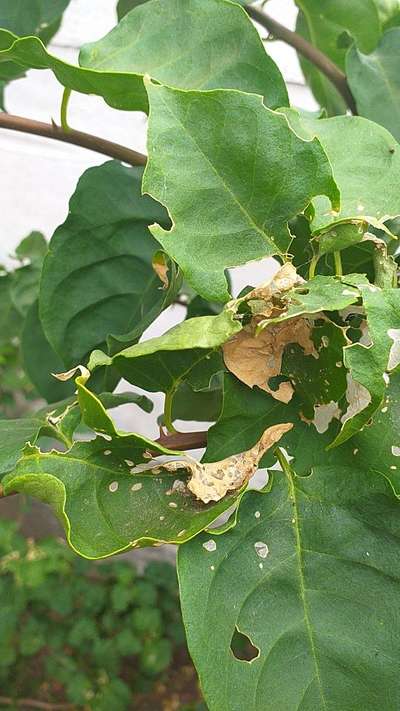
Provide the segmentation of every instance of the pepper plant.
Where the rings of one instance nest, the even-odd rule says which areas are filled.
[[[228,0],[119,0],[119,23],[107,36],[81,48],[78,65],[69,65],[47,50],[40,34],[67,3],[7,1],[0,11],[0,75],[4,83],[30,68],[51,69],[63,87],[60,127],[0,113],[0,127],[36,133],[99,151],[114,159],[84,172],[71,199],[68,217],[52,237],[34,288],[25,292],[21,345],[29,379],[48,404],[35,414],[14,421],[0,419],[2,496],[23,492],[47,502],[63,524],[69,544],[80,555],[93,560],[138,547],[177,543],[180,592],[187,639],[209,711],[393,711],[400,707],[400,503],[400,381],[400,293],[396,279],[400,206],[400,0],[300,0],[296,33],[270,18],[267,6],[237,4]],[[70,91],[97,94],[115,109],[148,113],[147,156],[72,129],[68,124],[67,108]],[[273,39],[283,39],[298,51],[304,74],[322,109],[312,114],[290,105],[285,81],[266,50]],[[107,409],[122,401],[150,410],[153,392],[166,394],[160,436],[156,441],[117,428]],[[229,269],[267,257],[276,258],[277,273],[232,298]],[[164,309],[177,300],[187,302],[187,318],[160,337],[142,340],[142,334]],[[270,471],[264,489],[248,491],[249,482],[259,466]],[[121,378],[147,392],[149,397],[114,392]],[[193,433],[176,431],[179,418],[200,423]],[[40,441],[44,435],[59,440],[58,450],[45,451]],[[201,462],[187,451],[205,446]],[[87,438],[75,434],[83,421]],[[210,430],[202,431],[200,422],[211,422]],[[13,281],[5,274],[4,293]]]

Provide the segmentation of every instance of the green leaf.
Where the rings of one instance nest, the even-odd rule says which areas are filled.
[[[37,264],[41,266],[44,258],[47,252],[48,246],[45,238],[43,234],[37,231],[33,231],[23,239],[15,249],[15,257],[22,261],[28,259],[31,264]]]
[[[162,336],[145,341],[121,351],[111,359],[99,351],[92,353],[88,366],[91,371],[100,366],[113,364],[124,378],[133,384],[152,392],[174,392],[181,382],[185,381],[195,390],[202,390],[208,388],[212,376],[223,368],[222,359],[216,349],[241,329],[241,325],[235,318],[233,311],[227,310],[216,316],[206,316],[189,319],[177,325]]]
[[[353,46],[347,55],[346,70],[348,81],[356,103],[359,114],[383,126],[391,132],[396,140],[400,140],[400,28],[394,28],[389,30],[384,34],[375,50],[369,54],[364,54]]]
[[[129,12],[133,9],[142,4],[143,4],[149,0],[118,0],[117,7],[117,16],[119,21]]]
[[[177,389],[173,399],[172,410],[172,421],[178,419],[192,421],[215,421],[218,417],[221,410],[222,402],[222,391],[218,383],[215,387],[211,386],[210,389],[199,391],[194,391],[187,383],[183,382]]]
[[[367,469],[359,469],[342,459],[339,448],[333,466],[322,465],[307,478],[301,478],[285,463],[285,473],[275,471],[271,490],[263,494],[253,492],[246,494],[239,509],[237,526],[215,541],[215,550],[204,547],[213,537],[205,533],[181,548],[178,558],[181,600],[190,652],[198,671],[209,711],[274,710],[357,709],[391,711],[393,700],[400,698],[397,661],[400,651],[400,632],[397,618],[393,613],[398,595],[400,564],[397,542],[400,536],[399,503],[388,481],[382,476]],[[230,649],[235,630],[247,636],[256,649],[251,663],[238,659]],[[314,447],[312,441],[303,438],[301,445],[305,449]],[[212,633],[212,649],[208,642]]]
[[[312,44],[317,47],[344,71],[346,51],[354,39],[362,51],[369,52],[374,49],[379,39],[381,30],[377,8],[374,0],[340,0],[321,2],[321,0],[296,0],[296,4],[300,7],[307,24]]]
[[[286,86],[278,69],[273,61],[265,52],[258,34],[243,9],[228,0],[153,0],[139,6],[122,19],[119,25],[105,37],[97,42],[81,49],[79,67],[68,64],[48,53],[40,40],[32,37],[19,37],[8,32],[0,32],[0,60],[8,64],[11,59],[26,68],[51,69],[62,84],[75,91],[101,95],[113,108],[148,112],[148,104],[143,82],[143,74],[149,74],[158,80],[184,88],[235,88],[264,95],[268,105],[274,108],[288,104]]]
[[[335,87],[327,77],[319,71],[315,65],[298,53],[298,58],[303,74],[315,97],[320,106],[324,108],[329,116],[345,114],[347,109],[346,103]],[[296,33],[301,35],[305,39],[312,44],[310,29],[306,19],[302,11],[300,9],[296,23]]]
[[[41,434],[51,434],[56,437],[57,433],[55,429],[48,422],[45,416],[21,418],[14,420],[4,419],[0,419],[0,478],[9,471],[12,470],[20,457],[25,446],[29,441],[33,446]]]
[[[38,301],[36,300],[29,309],[24,322],[21,339],[21,349],[24,368],[30,380],[38,392],[42,396],[49,402],[56,402],[72,395],[74,391],[73,382],[61,382],[54,378],[52,374],[61,372],[64,368],[64,363],[51,347],[44,333],[39,316]]]
[[[318,141],[305,142],[292,132],[284,118],[264,107],[260,98],[252,95],[226,91],[202,92],[183,92],[147,82],[151,110],[149,122],[148,148],[149,158],[143,181],[144,190],[167,206],[173,223],[172,229],[168,231],[159,226],[152,227],[152,232],[167,252],[181,267],[185,277],[200,295],[211,301],[226,301],[229,297],[224,272],[227,268],[253,260],[286,252],[291,240],[286,222],[305,208],[315,195],[327,194],[335,207],[338,202],[338,192],[331,175],[331,167]],[[181,160],[175,161],[178,150]]]
[[[399,0],[375,0],[375,4],[376,4],[383,29],[386,29],[400,24],[400,4]]]
[[[238,89],[263,96],[267,105],[273,108],[288,104],[287,90],[281,74],[273,61],[266,53],[257,32],[243,9],[228,0],[150,0],[129,13],[105,38],[81,48],[80,65],[99,71],[137,72],[142,75],[148,74],[160,82],[184,89]]]
[[[40,315],[46,337],[68,367],[84,361],[89,351],[97,347],[103,347],[110,334],[126,334],[134,328],[133,337],[138,337],[174,296],[176,284],[172,278],[169,290],[160,290],[161,281],[152,268],[151,259],[158,246],[148,231],[148,225],[157,220],[168,226],[168,218],[163,208],[147,197],[142,197],[140,192],[142,169],[128,168],[114,160],[100,166],[88,169],[80,179],[70,202],[68,219],[54,233],[43,268],[40,295]]]
[[[0,27],[17,35],[37,35],[45,43],[49,42],[59,28],[64,10],[69,5],[69,0],[2,0],[0,11]],[[23,76],[23,72],[18,64],[7,62],[0,66],[0,79],[10,80]],[[0,40],[0,49],[2,45]]]
[[[382,223],[400,214],[400,198],[396,186],[400,180],[400,147],[389,132],[382,127],[361,117],[339,117],[315,120],[311,118],[301,117],[292,110],[284,110],[292,127],[304,137],[318,137],[331,163],[334,177],[339,188],[341,196],[340,211],[334,212],[330,209],[329,202],[324,196],[314,199],[315,216],[312,222],[312,232],[319,232],[338,222],[352,220],[364,221],[382,228]]]
[[[238,495],[237,491],[216,504],[205,505],[195,501],[194,497],[182,494],[180,488],[185,488],[186,476],[179,474],[159,473],[155,476],[150,469],[136,474],[131,473],[131,461],[137,463],[147,461],[143,455],[149,449],[168,454],[172,452],[138,435],[116,435],[107,442],[101,436],[90,442],[77,443],[67,453],[42,453],[35,449],[28,450],[15,469],[3,482],[6,494],[15,491],[24,492],[50,504],[64,526],[69,543],[77,553],[88,558],[102,558],[131,548],[152,545],[160,542],[181,543],[190,538],[206,527],[225,510],[234,503]]]
[[[366,314],[368,330],[369,344],[355,343],[346,347],[344,351],[344,362],[351,375],[347,397],[349,408],[342,418],[343,426],[341,431],[333,442],[332,446],[337,446],[348,439],[365,425],[381,405],[385,394],[385,374],[395,369],[400,363],[398,342],[400,331],[400,291],[396,289],[380,289],[375,286],[360,286],[363,298],[363,304]]]
[[[357,301],[360,297],[360,292],[354,284],[366,282],[359,274],[340,277],[323,276],[319,275],[299,286],[293,288],[285,293],[285,310],[278,316],[260,321],[258,329],[262,329],[273,323],[279,323],[299,316],[315,314],[325,311],[334,311],[344,309]]]

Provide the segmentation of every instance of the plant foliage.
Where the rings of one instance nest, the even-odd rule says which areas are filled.
[[[117,26],[106,36],[82,48],[77,66],[68,65],[44,46],[67,3],[3,4],[0,13],[0,81],[5,83],[30,68],[51,69],[64,89],[64,108],[70,90],[99,95],[114,108],[148,113],[148,154],[145,168],[112,160],[84,172],[70,201],[68,217],[48,242],[34,232],[17,247],[14,268],[3,268],[0,277],[0,363],[1,383],[0,455],[1,495],[28,494],[48,503],[63,525],[68,544],[84,558],[96,559],[139,547],[173,543],[179,546],[178,571],[188,643],[210,711],[392,711],[400,707],[399,537],[400,455],[399,423],[400,301],[397,270],[400,205],[400,6],[397,0],[298,0],[297,35],[283,34],[300,52],[304,74],[322,110],[312,115],[290,105],[285,83],[247,14],[253,9],[227,0],[119,0]],[[150,413],[155,392],[166,396],[159,440],[119,430],[109,410],[123,403]],[[233,295],[230,269],[266,257],[276,258],[276,274]],[[187,310],[183,321],[159,337],[146,338],[145,330],[175,301]],[[134,639],[118,629],[107,654],[110,675]],[[177,433],[179,419],[212,423],[208,432]],[[260,492],[246,490],[257,468],[268,468],[269,481]],[[100,643],[74,625],[71,645]],[[256,17],[279,38],[280,28],[268,18],[268,4]],[[135,617],[146,632],[154,622],[143,611]],[[115,605],[130,606],[125,588],[115,594]],[[201,462],[186,452],[206,443]],[[157,652],[164,661],[169,653],[159,634]],[[118,387],[122,377],[136,389],[127,393]],[[24,394],[24,412],[15,409],[21,390]],[[112,705],[126,692],[114,688]],[[68,692],[73,703],[80,703],[77,690]],[[21,649],[31,650],[33,634]],[[120,623],[107,616],[109,627]]]

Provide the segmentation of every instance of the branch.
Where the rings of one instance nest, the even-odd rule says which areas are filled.
[[[0,128],[8,129],[49,138],[82,147],[108,156],[132,165],[146,165],[147,156],[123,146],[96,136],[79,131],[70,129],[66,132],[60,127],[54,124],[50,124],[2,112],[0,114]]]
[[[354,98],[352,94],[345,75],[325,54],[311,44],[300,35],[290,30],[272,18],[253,6],[247,5],[246,10],[250,17],[269,31],[275,38],[283,41],[292,46],[295,50],[312,63],[331,81],[343,98],[346,104],[353,114],[357,115],[357,110]]]
[[[207,431],[200,431],[198,432],[192,432],[184,433],[178,432],[170,434],[161,434],[160,438],[156,441],[160,444],[171,449],[184,450],[196,449],[205,447],[207,443]],[[152,452],[153,456],[160,456],[160,452]]]

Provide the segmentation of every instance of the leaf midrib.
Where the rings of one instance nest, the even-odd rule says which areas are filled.
[[[283,468],[288,480],[288,487],[289,497],[293,504],[293,517],[292,521],[296,542],[296,556],[298,567],[299,590],[304,614],[304,620],[315,670],[315,677],[318,683],[321,701],[323,709],[328,709],[327,703],[324,694],[317,653],[311,622],[308,603],[306,593],[306,587],[305,583],[303,553],[301,543],[301,534],[299,520],[299,511],[293,475],[288,465]]]

